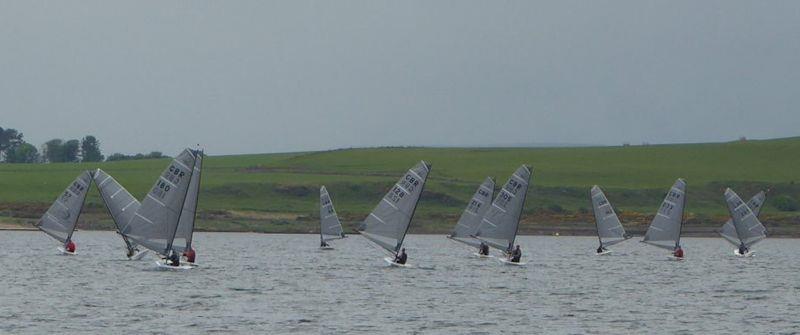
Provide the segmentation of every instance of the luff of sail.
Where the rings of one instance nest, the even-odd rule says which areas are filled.
[[[670,250],[673,250],[680,245],[680,236],[684,210],[686,201],[686,185],[685,180],[678,178],[667,194],[646,233],[642,242],[658,247]]]
[[[723,225],[721,231],[719,232],[722,237],[727,241],[736,247],[740,246],[741,242],[737,233],[732,219],[729,218],[727,222]],[[760,192],[753,196],[747,203],[748,207],[752,210],[753,214],[758,218],[760,214],[761,209],[766,199],[766,194],[764,191],[760,191]],[[766,233],[764,230],[764,234]]]
[[[130,222],[134,215],[141,205],[139,201],[134,197],[120,184],[110,175],[98,168],[94,173],[93,178],[103,201],[107,209],[113,220],[118,232],[122,237],[130,254],[133,254],[135,247],[129,240],[126,235],[122,233]]]
[[[182,253],[191,247],[193,234],[195,223],[197,206],[199,197],[202,170],[203,156],[203,151],[193,151],[196,158],[195,164],[179,221],[172,247],[177,253]]]
[[[169,255],[182,209],[187,195],[195,161],[195,155],[188,149],[184,149],[169,165],[159,177],[122,233],[135,243],[164,256]]]
[[[729,187],[724,194],[725,198],[739,241],[748,248],[760,241],[766,238],[765,231],[763,226],[749,206],[732,190]]]
[[[343,238],[345,235],[340,221],[333,205],[332,200],[325,186],[320,187],[320,225],[321,223],[320,235],[321,241],[328,241]]]
[[[391,189],[376,206],[366,219],[362,223],[359,228],[360,233],[366,238],[390,252],[397,253],[400,249],[409,226],[430,170],[430,164],[421,161],[409,170],[405,174]]]
[[[455,226],[449,237],[454,240],[475,247],[479,246],[480,242],[473,237],[477,232],[483,217],[490,207],[494,192],[495,182],[491,177],[487,177],[483,183],[477,189]]]
[[[498,249],[505,252],[510,252],[513,246],[517,233],[521,216],[528,190],[532,171],[528,166],[522,165],[514,172],[499,192],[484,216],[475,237],[484,242],[491,247]]]
[[[595,184],[590,191],[590,195],[592,203],[592,207],[595,218],[596,226],[599,240],[602,247],[607,247],[624,241],[627,239],[625,231],[616,213],[602,190]]]
[[[37,228],[62,243],[67,243],[71,238],[85,201],[92,179],[91,175],[88,171],[84,171],[73,181],[69,185],[52,204],[36,224]]]

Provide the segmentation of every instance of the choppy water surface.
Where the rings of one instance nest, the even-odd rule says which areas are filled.
[[[76,232],[79,256],[56,256],[56,244],[40,232],[0,232],[0,277],[3,285],[0,295],[0,333],[253,333],[363,333],[477,334],[584,333],[788,333],[800,331],[800,274],[800,240],[770,239],[756,246],[757,257],[746,259],[732,257],[732,247],[721,239],[684,238],[687,260],[681,262],[667,261],[663,251],[632,241],[616,246],[614,255],[599,257],[593,255],[597,239],[572,237],[520,237],[528,267],[522,268],[501,265],[495,260],[470,258],[470,251],[440,236],[408,236],[406,243],[413,269],[387,268],[381,252],[358,236],[335,242],[336,251],[317,250],[317,235],[274,235],[222,233],[196,234],[199,268],[188,272],[155,272],[153,259],[136,262],[124,260],[123,243],[113,232]]]

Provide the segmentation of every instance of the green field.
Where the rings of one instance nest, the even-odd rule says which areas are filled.
[[[538,233],[579,231],[591,228],[587,193],[592,184],[600,184],[631,230],[643,229],[675,178],[682,177],[688,182],[688,222],[700,231],[717,227],[727,217],[721,192],[730,185],[745,198],[763,188],[771,188],[763,216],[770,229],[779,233],[793,234],[795,226],[800,227],[800,212],[779,211],[771,201],[778,196],[800,197],[800,137],[772,140],[722,143],[608,147],[548,148],[387,148],[355,149],[302,153],[223,156],[209,156],[205,161],[200,199],[199,230],[218,230],[277,232],[310,232],[316,229],[318,214],[318,187],[325,184],[332,195],[336,208],[350,229],[363,218],[404,171],[420,159],[432,163],[432,171],[412,228],[415,232],[445,232],[449,230],[479,183],[487,176],[495,176],[499,185],[522,163],[534,166],[532,185],[525,209],[523,232]],[[0,220],[6,223],[26,224],[36,219],[63,188],[83,169],[103,168],[141,199],[168,161],[163,159],[100,163],[48,164],[0,164]],[[80,228],[110,228],[110,221],[96,191],[92,189]]]

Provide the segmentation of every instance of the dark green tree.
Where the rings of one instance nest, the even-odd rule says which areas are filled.
[[[23,134],[19,132],[15,129],[10,128],[4,129],[0,126],[0,157],[3,154],[7,154],[8,150],[24,142],[23,139]]]
[[[43,155],[48,162],[53,163],[64,162],[64,142],[60,139],[52,139],[44,144],[44,151]]]
[[[98,162],[103,161],[104,157],[101,152],[100,147],[100,143],[93,135],[88,135],[82,139],[81,144],[81,157],[83,162]]]
[[[80,146],[80,141],[73,139],[73,140],[69,140],[64,143],[63,148],[63,162],[79,162]]]
[[[36,147],[28,143],[23,143],[20,144],[9,149],[6,153],[6,162],[11,163],[34,163],[38,161],[39,155],[38,151]]]

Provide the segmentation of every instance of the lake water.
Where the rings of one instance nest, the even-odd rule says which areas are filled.
[[[497,260],[471,258],[471,251],[440,236],[411,235],[405,240],[412,269],[387,268],[382,252],[357,235],[334,243],[336,251],[317,250],[318,236],[221,233],[198,233],[195,240],[200,268],[186,272],[154,271],[154,258],[137,262],[124,260],[123,243],[114,233],[81,231],[75,234],[79,255],[72,257],[56,255],[56,243],[40,232],[0,232],[0,333],[163,334],[190,333],[338,334],[524,334],[547,333],[565,334],[650,333],[800,333],[800,261],[800,241],[792,239],[769,239],[757,245],[755,258],[734,258],[732,246],[717,238],[685,238],[686,261],[666,261],[665,252],[631,240],[615,247],[615,254],[595,257],[596,237],[519,237],[528,267],[502,266]]]

